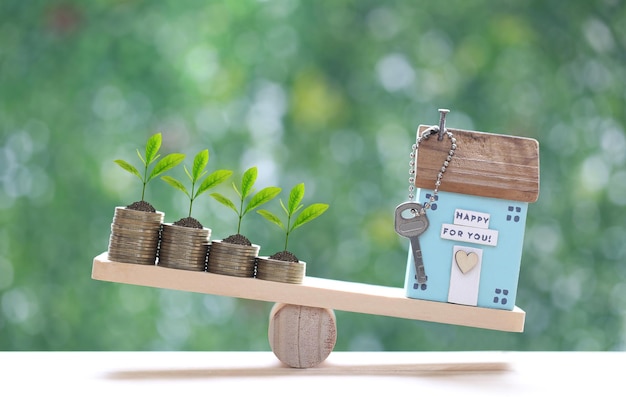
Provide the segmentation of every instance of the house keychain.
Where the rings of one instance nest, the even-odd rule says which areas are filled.
[[[410,155],[409,184],[409,201],[403,203],[396,207],[394,226],[397,233],[401,236],[409,238],[416,272],[415,279],[419,285],[425,285],[428,279],[425,270],[419,238],[428,228],[429,224],[426,212],[437,198],[438,191],[445,172],[456,150],[456,139],[445,127],[445,118],[449,110],[439,108],[440,116],[439,126],[432,126],[416,137],[416,142],[412,146],[412,151]],[[433,192],[428,201],[423,205],[414,201],[414,196],[417,167],[417,158],[419,145],[423,140],[427,140],[434,134],[438,134],[438,141],[442,141],[446,135],[451,139],[451,145],[448,154],[439,171]]]

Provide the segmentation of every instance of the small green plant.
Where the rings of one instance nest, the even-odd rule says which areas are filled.
[[[170,176],[163,176],[161,179],[173,187],[183,192],[190,200],[188,217],[191,218],[193,203],[196,198],[208,190],[223,182],[231,176],[233,172],[229,170],[218,170],[212,173],[205,178],[196,189],[197,183],[208,173],[205,169],[209,160],[209,151],[206,149],[201,151],[195,156],[191,173],[185,165],[184,168],[185,172],[191,183],[191,189],[189,192],[184,184],[178,180]]]
[[[219,193],[212,193],[211,196],[219,202],[233,210],[237,214],[238,218],[237,234],[240,234],[242,220],[245,215],[252,210],[272,200],[281,192],[280,188],[271,186],[262,189],[253,195],[254,191],[253,187],[257,179],[258,171],[256,167],[252,167],[245,171],[242,177],[240,188],[239,189],[233,181],[232,185],[239,198],[239,207],[237,207],[233,201]],[[251,197],[247,205],[244,208],[245,201],[250,195]]]
[[[287,221],[286,225],[277,215],[262,209],[257,211],[261,216],[280,227],[286,233],[284,251],[287,252],[288,243],[290,234],[297,228],[313,220],[321,215],[328,209],[329,205],[322,203],[314,203],[303,209],[301,202],[304,196],[305,190],[304,184],[300,183],[293,187],[290,193],[287,207],[280,199],[280,204],[287,217]],[[302,209],[302,211],[291,223],[296,213]]]
[[[161,133],[157,133],[148,139],[145,149],[145,154],[142,156],[138,148],[136,151],[144,166],[142,175],[138,169],[128,162],[120,159],[113,161],[125,170],[136,176],[142,181],[143,185],[141,197],[141,201],[144,201],[146,187],[149,182],[160,175],[176,166],[185,159],[185,154],[175,153],[170,154],[157,161],[160,157],[159,151],[162,141],[162,137]],[[149,173],[149,165],[156,163]]]

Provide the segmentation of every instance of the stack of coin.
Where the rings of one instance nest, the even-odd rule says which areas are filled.
[[[198,271],[204,271],[206,268],[206,259],[211,230],[206,228],[201,229],[170,224],[163,224],[162,228],[160,245],[158,255],[158,265],[165,267],[179,269]]]
[[[256,278],[259,279],[287,283],[298,284],[302,283],[306,268],[306,263],[301,261],[299,262],[292,262],[272,259],[265,257],[257,257],[257,267]]]
[[[219,241],[213,241],[209,249],[207,268],[208,272],[239,277],[246,277],[253,278],[255,274],[255,270],[256,258],[259,252],[260,246],[256,245],[244,245]]]
[[[108,259],[112,261],[119,262],[149,265],[154,265],[156,259],[159,240],[159,235],[164,213],[160,212],[149,212],[130,209],[123,207],[116,207],[110,234],[108,253]]]

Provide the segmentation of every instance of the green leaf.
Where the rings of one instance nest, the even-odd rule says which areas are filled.
[[[224,205],[230,208],[238,214],[238,210],[237,208],[231,200],[219,193],[212,193],[211,196],[212,197],[219,202]]]
[[[281,198],[280,200],[279,199],[280,203],[280,204],[283,210],[287,216],[290,216],[289,212],[282,200]]]
[[[189,171],[187,167],[185,166],[183,166],[185,172],[190,181],[194,182],[194,180],[191,173]]]
[[[304,183],[300,183],[293,187],[290,193],[288,205],[288,214],[292,215],[299,210],[299,205],[303,198],[305,192],[305,188]]]
[[[148,165],[156,160],[158,156],[157,155],[159,149],[160,149],[162,141],[162,137],[161,133],[157,133],[148,139],[146,144],[145,155],[145,161],[146,165]]]
[[[181,182],[170,176],[163,176],[161,179],[173,187],[180,190],[185,193],[189,198],[191,196],[190,195],[185,186]]]
[[[118,159],[118,160],[113,161],[117,164],[122,168],[127,171],[134,175],[136,175],[143,183],[143,178],[139,172],[134,166],[127,162],[123,160]]]
[[[241,199],[243,200],[242,194],[241,193],[234,182],[233,181],[232,186],[233,188],[236,193],[240,198]]]
[[[148,181],[156,177],[173,168],[179,164],[184,160],[185,156],[184,154],[177,153],[173,153],[168,155],[163,158],[157,163],[148,177],[147,181]]]
[[[252,167],[248,169],[248,170],[244,172],[242,179],[241,188],[241,195],[243,199],[247,197],[251,191],[257,179],[258,171],[256,167]]]
[[[139,150],[140,149],[136,149],[137,154],[140,159],[144,165],[144,166],[148,165],[145,160],[143,156],[141,154]]]
[[[244,214],[272,200],[281,192],[281,188],[277,187],[266,187],[254,195],[245,209]]]
[[[208,176],[202,183],[195,194],[194,198],[223,182],[231,176],[233,172],[229,170],[217,170]]]
[[[195,156],[193,164],[192,177],[192,181],[195,183],[202,177],[204,169],[207,165],[209,160],[209,154],[208,149],[204,149],[206,150],[201,151]]]
[[[258,215],[259,214],[267,220],[275,224],[281,228],[281,229],[285,230],[285,227],[283,223],[280,218],[268,211],[263,209],[257,210]]]
[[[316,203],[309,206],[302,211],[295,221],[291,229],[291,231],[313,220],[322,214],[328,209],[329,205],[322,203]]]

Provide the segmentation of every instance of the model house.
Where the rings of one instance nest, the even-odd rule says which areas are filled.
[[[511,310],[515,305],[522,254],[525,226],[529,203],[537,201],[539,189],[539,157],[538,142],[533,139],[453,129],[449,129],[456,139],[457,148],[442,179],[439,191],[427,212],[429,227],[419,238],[427,281],[420,284],[416,278],[413,258],[410,250],[405,281],[406,297],[492,308]],[[450,139],[446,136],[440,142],[435,134],[419,144],[415,185],[419,188],[416,199],[420,204],[430,201],[438,174],[450,148]],[[419,126],[419,135],[428,126]]]

